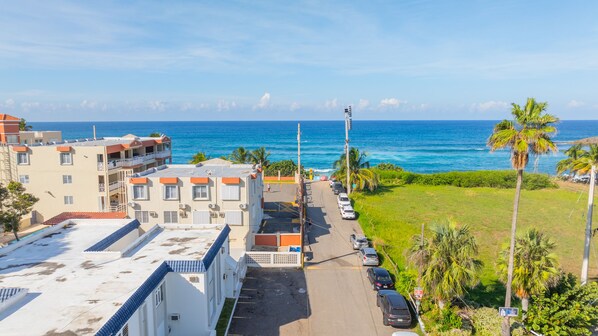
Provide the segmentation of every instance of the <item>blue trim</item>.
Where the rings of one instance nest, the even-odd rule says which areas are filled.
[[[212,245],[201,260],[172,260],[164,261],[117,311],[100,329],[95,336],[112,336],[119,332],[152,292],[160,283],[169,272],[184,273],[205,273],[217,255],[228,236],[231,228],[227,224],[221,232]],[[134,222],[140,223],[136,219]],[[127,225],[133,224],[133,222]]]
[[[132,231],[136,229],[142,224],[136,219],[109,235],[92,246],[85,250],[85,252],[98,252],[106,250],[110,246],[125,236]]]

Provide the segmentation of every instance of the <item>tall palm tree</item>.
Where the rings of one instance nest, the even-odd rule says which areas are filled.
[[[373,191],[378,187],[379,179],[377,174],[373,171],[369,169],[370,165],[369,161],[366,161],[367,153],[361,152],[356,148],[351,148],[349,152],[349,170],[350,183],[356,185],[356,190],[363,190],[367,189]],[[338,160],[334,162],[334,167],[336,170],[334,174],[336,179],[345,183],[347,174],[346,157],[343,153]]]
[[[240,164],[249,163],[250,161],[250,154],[252,154],[243,147],[239,147],[233,151],[229,157],[229,160],[233,162],[234,163]]]
[[[562,174],[568,171],[573,171],[574,162],[581,156],[585,153],[585,149],[584,151],[581,144],[575,144],[568,149],[564,151],[564,154],[568,156],[566,159],[560,160],[557,164],[557,174]]]
[[[196,152],[198,153],[194,154],[192,158],[189,162],[191,164],[197,164],[201,162],[209,160],[209,156],[208,156],[203,152]]]
[[[431,229],[433,234],[426,248],[425,263],[422,279],[425,290],[432,295],[441,309],[445,306],[446,302],[456,297],[463,297],[468,287],[473,287],[478,283],[479,279],[478,275],[482,267],[482,262],[475,258],[478,254],[478,245],[467,224],[458,228],[455,221],[450,220],[433,224]]]
[[[507,148],[511,150],[511,163],[513,168],[517,170],[517,178],[512,219],[509,258],[506,287],[505,307],[511,307],[513,264],[518,209],[524,168],[528,165],[530,153],[537,156],[545,154],[550,151],[554,152],[558,151],[556,144],[549,137],[557,130],[552,124],[558,122],[558,118],[545,112],[548,103],[537,103],[532,97],[528,99],[523,109],[513,102],[511,112],[515,120],[504,120],[495,125],[494,130],[488,141],[491,151]],[[509,316],[503,320],[502,335],[506,336],[510,335]]]
[[[250,153],[250,161],[255,164],[258,164],[265,168],[265,167],[269,166],[270,163],[268,159],[271,153],[266,151],[265,147],[261,147],[254,150]]]
[[[28,131],[32,130],[33,127],[32,126],[27,124],[26,120],[23,118],[21,118],[19,122],[19,130],[22,131]]]
[[[590,138],[579,141],[579,143],[585,143],[589,144],[589,150],[583,153],[578,159],[573,162],[572,171],[583,175],[584,174],[590,173],[590,180],[588,200],[588,208],[586,218],[586,226],[584,250],[584,257],[582,263],[582,269],[580,281],[583,284],[587,283],[588,277],[590,247],[592,235],[593,200],[596,181],[596,175],[598,172],[598,138]]]
[[[533,295],[537,295],[543,293],[548,287],[559,275],[558,263],[554,251],[556,244],[544,234],[535,229],[530,229],[524,235],[517,238],[515,247],[513,276],[512,285],[516,296],[521,299],[523,312],[528,312],[529,298]],[[506,282],[508,270],[509,249],[505,248],[500,252],[497,265],[501,281]]]

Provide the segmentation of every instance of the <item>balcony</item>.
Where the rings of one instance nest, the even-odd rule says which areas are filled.
[[[171,151],[169,150],[163,150],[165,151],[160,151],[155,153],[155,158],[162,159],[167,158],[171,156]]]
[[[123,182],[121,181],[117,181],[115,182],[111,182],[109,185],[109,191],[112,192],[112,191],[120,189],[123,185]]]

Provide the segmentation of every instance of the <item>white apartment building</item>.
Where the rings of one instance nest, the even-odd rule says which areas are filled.
[[[89,220],[72,219],[47,229],[35,237],[0,249],[0,300],[0,331],[4,336],[53,335],[80,335],[157,336],[216,335],[215,328],[226,297],[236,297],[240,287],[240,279],[245,271],[229,255],[229,227],[224,225],[186,225],[182,228],[176,225],[157,225],[148,230],[143,230],[137,220]]]
[[[21,144],[29,145],[34,144],[44,143],[61,142],[62,140],[62,131],[19,131],[19,140]]]
[[[263,218],[263,183],[261,170],[249,164],[233,164],[227,160],[213,159],[194,165],[167,165],[158,167],[133,175],[128,181],[129,202],[128,213],[130,217],[138,219],[144,226],[159,223],[198,224],[228,224],[232,230],[230,237],[231,247],[249,251],[253,244],[253,234],[257,232]]]
[[[40,199],[34,207],[31,217],[31,223],[41,223],[63,212],[81,211],[86,212],[126,212],[127,196],[126,179],[129,175],[171,162],[171,140],[167,136],[155,137],[139,137],[130,134],[122,137],[110,137],[94,139],[82,139],[24,144],[15,143],[0,143],[0,183],[5,185],[11,181],[20,181],[28,191]],[[0,118],[0,140],[11,137],[1,133],[3,129],[14,127],[14,125],[3,125]]]

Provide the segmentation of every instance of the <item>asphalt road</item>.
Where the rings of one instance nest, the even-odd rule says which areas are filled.
[[[309,335],[390,335],[398,329],[382,325],[382,314],[376,304],[376,294],[371,288],[365,274],[366,268],[361,266],[356,253],[349,242],[349,234],[362,232],[357,221],[342,220],[337,207],[336,197],[330,189],[327,182],[314,182],[307,185],[309,203],[307,218],[313,223],[309,230],[309,244],[304,250],[314,258],[306,262],[304,269],[309,297],[310,312],[309,317]]]

